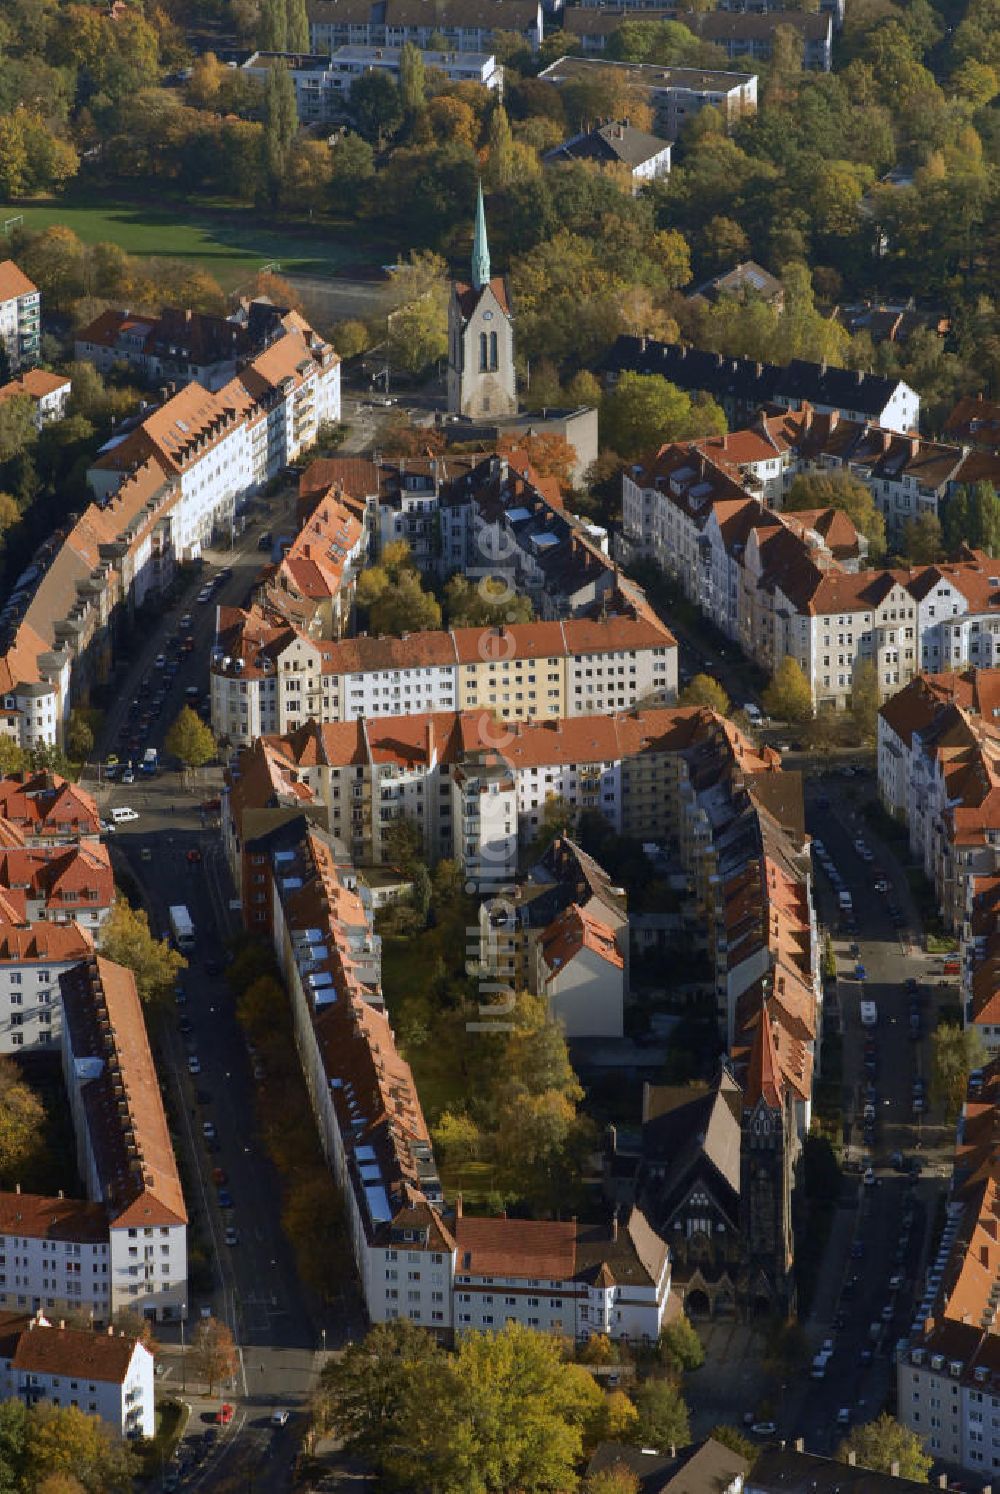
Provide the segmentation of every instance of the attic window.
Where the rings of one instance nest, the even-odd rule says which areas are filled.
[[[180,430],[185,434],[189,433],[189,427],[185,422],[179,419],[176,419],[175,423]]]

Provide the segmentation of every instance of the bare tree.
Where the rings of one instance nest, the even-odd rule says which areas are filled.
[[[231,1332],[225,1324],[214,1317],[200,1322],[194,1335],[191,1347],[192,1361],[195,1373],[208,1384],[208,1395],[213,1395],[216,1384],[221,1384],[234,1377],[237,1367],[237,1353]]]

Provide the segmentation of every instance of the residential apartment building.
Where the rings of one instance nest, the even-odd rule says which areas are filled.
[[[731,426],[753,419],[760,407],[769,404],[796,411],[808,404],[816,413],[836,413],[847,420],[878,425],[890,431],[906,434],[919,430],[920,396],[900,379],[800,360],[781,366],[728,357],[678,343],[660,342],[644,336],[620,336],[602,365],[609,385],[624,371],[659,375],[686,391],[710,393],[722,406]]]
[[[69,847],[85,841],[96,844],[101,832],[99,813],[94,797],[82,787],[49,770],[15,772],[0,779],[0,840],[4,846],[34,848]]]
[[[637,1342],[656,1342],[662,1328],[670,1290],[670,1252],[664,1240],[652,1229],[639,1209],[632,1209],[621,1224],[615,1214],[610,1228],[570,1222],[543,1222],[465,1216],[458,1204],[454,1226],[456,1257],[454,1302],[456,1331],[491,1331],[513,1321],[580,1341],[594,1334]]]
[[[760,419],[753,429],[710,440],[666,446],[651,460],[623,473],[623,523],[619,555],[652,559],[679,582],[690,599],[751,658],[771,672],[788,655],[800,665],[818,707],[842,708],[850,698],[855,671],[862,660],[873,663],[883,697],[905,684],[918,670],[992,664],[1000,655],[1000,563],[971,550],[958,562],[914,569],[860,570],[868,546],[841,510],[830,509],[783,513],[775,510],[796,471],[842,467],[886,490],[891,484],[866,462],[852,439],[849,453],[832,454],[830,436],[842,422],[807,413]],[[930,458],[944,484],[961,474],[963,462]],[[895,491],[917,478],[896,468]]]
[[[146,596],[168,586],[174,575],[174,532],[180,488],[151,457],[123,480],[115,493],[102,503],[91,503],[73,525],[47,539],[18,579],[0,614],[0,730],[24,747],[62,744],[72,705],[87,701],[91,687],[109,679],[118,643]]]
[[[530,720],[628,710],[638,704],[665,705],[677,698],[677,643],[648,607],[640,610],[621,597],[621,611],[595,617],[404,635],[401,639],[360,637],[327,642],[312,640],[296,629],[269,625],[260,610],[220,609],[211,665],[212,724],[217,735],[243,746],[258,736],[293,731],[311,720],[322,723],[401,714],[484,710],[503,720]]]
[[[236,506],[312,443],[322,422],[340,418],[339,359],[295,312],[282,316],[280,332],[217,394],[190,382],[130,430],[117,432],[90,470],[89,479],[98,497],[68,529],[58,531],[42,545],[0,611],[0,730],[23,746],[61,745],[72,705],[88,700],[91,686],[108,681],[120,639],[146,597],[170,586],[176,561],[197,556],[215,532],[233,538]],[[330,531],[315,539],[324,582],[338,567],[346,583],[357,552],[357,540],[331,522]],[[340,615],[336,596],[322,604],[332,620]],[[346,536],[347,555],[335,554],[341,535]],[[293,576],[287,595],[295,601]]]
[[[439,713],[304,727],[290,736],[262,739],[241,753],[223,802],[223,823],[233,865],[242,855],[235,819],[246,817],[246,778],[275,810],[307,812],[343,843],[356,865],[379,865],[389,859],[386,835],[401,814],[419,826],[429,856],[455,858],[484,898],[497,894],[497,923],[481,937],[480,949],[506,970],[511,959],[558,1002],[571,999],[568,982],[541,983],[535,955],[517,953],[517,935],[509,932],[507,896],[518,879],[519,852],[537,837],[548,799],[559,797],[575,809],[600,812],[617,833],[669,845],[689,887],[691,940],[707,955],[716,1007],[730,1048],[750,1047],[761,1003],[767,995],[779,1029],[782,1070],[796,1094],[795,1119],[803,1135],[809,1126],[813,1069],[818,1056],[820,985],[810,863],[797,811],[798,784],[788,790],[777,753],[757,753],[736,730],[706,710],[675,708],[504,725],[481,713]],[[601,932],[608,970],[580,1005],[585,1012],[592,993],[614,1009],[609,977],[618,964]],[[619,921],[596,906],[589,916],[610,929],[620,956]]]
[[[9,1053],[53,1048],[61,1042],[62,1016],[59,981],[62,975],[93,953],[93,938],[76,921],[63,925],[9,922],[0,899],[0,1052]]]
[[[1000,453],[1000,402],[986,400],[981,392],[975,396],[966,396],[959,400],[944,423],[943,435],[951,441],[990,453]]]
[[[232,381],[240,368],[299,321],[294,314],[265,300],[241,301],[234,314],[224,317],[181,308],[165,308],[158,313],[141,314],[109,307],[76,335],[74,353],[76,360],[90,362],[104,374],[125,365],[133,376],[150,385],[183,385],[193,381],[216,393]]]
[[[1000,1205],[1000,1190],[995,1153],[997,1107],[1000,1102],[1000,1076],[994,1061],[982,1077],[971,1080],[959,1127],[945,1226],[935,1259],[929,1265],[921,1288],[923,1295],[909,1333],[897,1350],[897,1398],[899,1419],[920,1438],[927,1453],[985,1478],[1000,1469],[1000,1335],[996,1319],[1000,1300],[1000,1255],[996,1242]]]
[[[263,84],[274,66],[284,66],[291,76],[295,90],[298,119],[303,126],[340,123],[350,117],[350,94],[356,80],[375,73],[384,73],[396,82],[400,74],[402,47],[352,44],[338,47],[331,55],[304,55],[257,51],[241,64],[242,70]],[[477,83],[501,97],[503,89],[503,70],[491,52],[458,52],[425,49],[421,52],[425,68],[452,81]]]
[[[477,53],[492,52],[495,32],[516,33],[536,52],[543,33],[543,14],[540,0],[440,0],[431,14],[422,5],[411,0],[308,0],[310,51],[330,55],[346,45],[368,48],[401,48],[406,41],[424,50],[437,49],[443,41],[448,50]]]
[[[179,557],[197,555],[216,529],[231,533],[236,501],[262,485],[313,443],[320,425],[340,417],[339,358],[295,312],[282,317],[282,332],[239,369],[236,375],[216,393],[191,380],[126,434],[111,438],[88,472],[88,483],[101,500],[116,492],[126,478],[151,459],[180,489],[174,520],[174,547]]]
[[[65,416],[72,386],[68,377],[37,368],[29,369],[0,388],[0,405],[15,398],[28,399],[34,404],[36,428],[40,431],[46,424],[61,419]]]
[[[642,184],[670,175],[672,143],[631,126],[626,119],[608,123],[574,135],[543,154],[545,164],[557,164],[564,161],[584,161],[600,167],[617,171],[624,169],[632,179],[634,192],[638,192]]]
[[[886,809],[907,823],[911,848],[934,887],[945,926],[959,932],[968,913],[975,878],[990,878],[997,869],[996,846],[1000,841],[1000,786],[996,760],[1000,706],[1000,673],[994,670],[973,670],[936,675],[921,675],[881,708],[878,731],[879,790]]]
[[[38,1310],[31,1316],[21,1313],[0,1312],[0,1399],[19,1401],[30,1409],[42,1404],[61,1407],[75,1407],[88,1416],[99,1416],[115,1437],[125,1440],[154,1437],[156,1428],[154,1401],[154,1357],[140,1340],[113,1331],[95,1332],[65,1327],[65,1322],[52,1323]]]
[[[0,1193],[0,1305],[10,1310],[90,1312],[99,1325],[124,1308],[158,1320],[178,1319],[187,1300],[186,1210],[134,978],[126,969],[92,954],[60,975],[62,1068],[76,1137],[79,1170],[89,1201],[15,1193]]]
[[[714,11],[706,14],[684,11],[645,9],[637,16],[636,7],[575,5],[564,8],[561,17],[562,28],[576,39],[585,56],[599,55],[604,52],[609,37],[617,31],[625,20],[652,21],[664,19],[683,23],[703,41],[723,49],[731,62],[769,62],[774,34],[778,26],[789,26],[801,38],[803,67],[812,70],[829,71],[832,64],[832,14],[806,15],[797,12],[756,14],[748,11]]]
[[[0,339],[12,371],[17,372],[38,362],[40,344],[40,294],[38,289],[13,261],[8,259],[0,262]]]
[[[222,815],[227,854],[243,885],[244,917],[255,928],[246,879],[261,874],[271,906],[271,936],[292,1001],[297,1043],[324,1153],[345,1200],[349,1234],[370,1322],[407,1318],[447,1340],[464,1330],[501,1328],[508,1320],[585,1340],[592,1332],[655,1342],[667,1309],[670,1285],[669,1251],[636,1210],[620,1228],[465,1219],[460,1200],[450,1209],[445,1203],[428,1130],[410,1069],[399,1053],[382,1002],[377,940],[372,931],[372,902],[342,846],[308,817],[301,793],[294,818],[274,792],[280,780],[253,764],[271,750],[261,742],[241,759]],[[283,798],[297,780],[288,776]]]
[[[544,69],[538,77],[556,87],[578,79],[585,79],[604,69],[613,68],[654,109],[656,133],[671,141],[675,140],[686,122],[708,105],[720,113],[728,130],[734,129],[741,119],[756,113],[758,99],[757,74],[705,69],[654,66],[650,64],[613,62],[592,58],[563,56]]]

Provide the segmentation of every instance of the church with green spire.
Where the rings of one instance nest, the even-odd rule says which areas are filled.
[[[447,387],[449,413],[475,419],[507,417],[518,413],[514,356],[513,320],[506,277],[492,275],[482,187],[477,192],[470,279],[453,282],[449,310],[449,345]]]

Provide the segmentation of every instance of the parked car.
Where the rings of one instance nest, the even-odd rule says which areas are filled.
[[[234,1412],[234,1408],[232,1404],[228,1403],[223,1403],[220,1409],[216,1414],[216,1420],[219,1425],[228,1425],[233,1420]]]
[[[201,1068],[199,1058],[193,1054],[188,1057],[188,1068],[191,1075],[196,1076],[200,1074]]]

